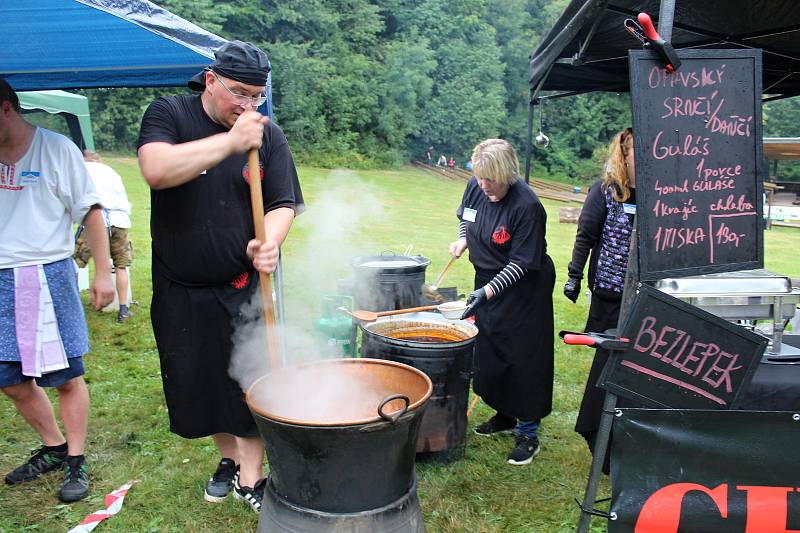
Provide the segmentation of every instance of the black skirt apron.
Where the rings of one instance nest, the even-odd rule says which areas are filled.
[[[555,280],[555,272],[551,258],[546,256],[542,270],[529,271],[524,277],[479,308],[476,314],[476,324],[479,330],[476,340],[476,363],[474,383],[474,391],[488,405],[500,413],[527,421],[538,420],[551,413],[554,369],[553,309],[552,296]],[[475,287],[482,287],[492,279],[497,272],[476,271]]]
[[[240,319],[239,312],[241,305],[258,293],[258,276],[251,273],[239,289],[232,285],[210,286],[188,286],[174,281],[165,275],[165,270],[154,257],[152,274],[153,286],[151,318],[160,358],[162,380],[170,421],[170,431],[186,438],[198,438],[220,433],[228,433],[241,437],[251,437],[259,435],[254,420],[244,400],[244,393],[239,384],[228,375],[233,344],[234,322]]]
[[[575,431],[585,436],[595,433],[599,428],[606,391],[596,385],[610,356],[610,351],[598,347],[595,351],[592,364],[585,388],[575,427]],[[611,328],[616,328],[621,306],[621,299],[610,300],[593,293],[585,331],[589,332],[602,333]]]

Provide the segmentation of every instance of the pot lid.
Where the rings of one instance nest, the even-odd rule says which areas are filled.
[[[398,269],[411,267],[428,266],[431,260],[426,257],[422,256],[382,255],[365,256],[357,257],[352,260],[352,265],[358,268],[391,269]]]
[[[686,296],[731,295],[739,296],[748,295],[786,295],[792,293],[791,281],[789,277],[771,272],[764,269],[755,269],[680,278],[662,279],[655,282],[655,287],[663,292],[678,297]]]

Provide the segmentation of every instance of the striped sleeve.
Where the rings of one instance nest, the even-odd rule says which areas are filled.
[[[495,295],[499,294],[501,292],[518,281],[527,273],[528,269],[521,267],[513,262],[509,262],[493,279],[489,281],[488,285],[490,285]]]
[[[464,238],[466,238],[467,224],[466,220],[461,220],[459,226],[458,237],[459,239]]]

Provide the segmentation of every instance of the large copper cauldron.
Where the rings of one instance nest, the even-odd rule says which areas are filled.
[[[432,391],[432,382],[423,372],[400,363],[370,359],[334,359],[284,368],[258,379],[247,392],[246,399],[265,443],[270,472],[259,524],[259,531],[358,531],[424,531],[415,489],[414,465],[416,440],[425,405]]]

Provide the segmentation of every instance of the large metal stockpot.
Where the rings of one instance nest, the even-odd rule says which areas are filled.
[[[425,279],[425,271],[431,260],[422,256],[409,256],[389,254],[356,257],[352,259],[353,275],[352,291],[357,308],[372,311],[381,311],[416,307],[421,305],[421,289]]]
[[[478,332],[477,327],[468,321],[455,321],[447,320],[437,313],[424,312],[397,316],[383,317],[372,323],[362,325],[362,356],[391,360],[410,365],[426,373],[433,381],[433,391],[422,422],[417,443],[418,457],[447,461],[463,457],[466,441],[468,396],[472,369],[475,338]]]

